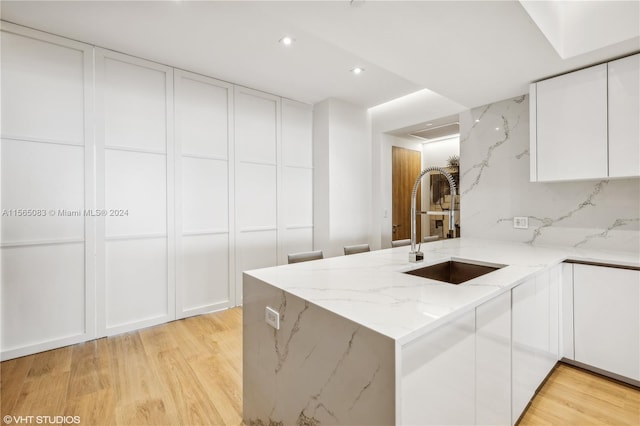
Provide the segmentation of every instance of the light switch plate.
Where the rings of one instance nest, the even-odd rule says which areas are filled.
[[[528,217],[514,217],[513,220],[513,227],[517,229],[528,229],[529,225],[528,224]]]
[[[280,317],[279,312],[268,306],[266,307],[265,308],[265,322],[277,330],[279,330],[280,324]]]

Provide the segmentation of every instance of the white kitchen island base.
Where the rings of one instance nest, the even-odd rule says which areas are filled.
[[[567,354],[566,347],[571,336],[564,336],[561,311],[564,302],[561,290],[563,263],[568,251],[465,239],[431,244],[421,264],[408,264],[406,247],[244,272],[243,341],[243,417],[246,425],[301,425],[342,424],[346,425],[515,424],[540,385],[559,359]],[[408,270],[453,259],[489,263],[501,263],[508,266],[458,285],[453,285],[404,273]],[[604,254],[610,261],[635,267],[636,254]],[[280,317],[279,330],[271,326],[265,316],[265,308],[272,308]],[[587,252],[572,252],[572,258],[592,259]]]
[[[393,340],[377,333],[249,276],[244,276],[243,335],[243,418],[246,425],[308,425],[331,424],[358,425],[389,425],[395,423],[395,346]],[[276,330],[265,322],[265,306],[270,306],[280,313],[280,329]]]

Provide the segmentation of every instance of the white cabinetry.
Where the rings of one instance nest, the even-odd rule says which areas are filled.
[[[287,252],[312,249],[313,224],[312,209],[311,106],[144,60],[2,22],[2,70],[1,207],[16,214],[2,217],[1,254],[2,270],[1,333],[2,360],[241,304],[241,271],[285,262]]]
[[[312,135],[312,109],[310,105],[282,98],[282,155],[281,168],[282,184],[280,192],[282,196],[280,208],[282,212],[279,224],[279,264],[287,263],[287,254],[296,252],[309,251],[313,249],[313,186]]]
[[[173,85],[173,68],[103,49],[96,49],[96,164],[98,208],[123,213],[99,217],[97,225],[97,291],[98,333],[109,335],[157,324],[175,319],[174,226],[174,202]]]
[[[588,365],[635,380],[640,380],[640,271],[596,266],[574,264],[574,306],[575,360]]]
[[[531,105],[531,128],[535,133],[535,139],[532,133],[531,166],[532,180],[545,181],[598,178],[606,177],[608,172],[607,157],[607,65],[603,64],[532,84],[531,100],[536,103]]]
[[[475,350],[474,346],[475,322],[475,312],[469,312],[461,317],[436,329],[428,334],[413,341],[402,348],[402,382],[401,419],[400,424],[413,425],[469,425],[475,423],[474,412]]]
[[[561,316],[560,337],[561,345],[560,356],[570,360],[574,360],[574,307],[573,284],[573,265],[569,263],[563,263],[562,270],[561,295]]]
[[[610,164],[609,175],[613,177],[640,176],[640,53],[632,56],[613,61],[608,64],[609,113],[609,158]]]
[[[539,182],[640,176],[640,53],[622,59],[584,69],[532,84],[530,88],[530,180]]]
[[[516,287],[512,291],[512,423],[516,422],[539,386],[558,360],[559,338],[558,330],[559,324],[559,288],[561,277],[561,264],[549,270],[544,271],[535,277]]]
[[[230,178],[233,174],[232,148],[233,98],[233,85],[207,77],[179,70],[174,70],[175,101],[176,205],[176,317],[180,318],[233,306],[234,289],[231,285],[230,262],[230,249],[233,237],[230,210],[233,211],[232,196],[229,190]]]
[[[264,93],[240,87],[235,87],[235,164],[236,248],[236,288],[237,302],[241,304],[242,286],[242,271],[277,265],[278,185],[278,159],[281,154],[280,98]]]
[[[506,292],[476,308],[476,363],[475,424],[482,425],[506,425],[511,423],[511,292]]]
[[[1,182],[2,227],[0,256],[2,276],[1,336],[2,358],[11,358],[95,338],[94,219],[84,215],[84,209],[95,209],[93,186],[86,184],[93,175],[92,125],[90,120],[93,112],[92,46],[2,22],[1,49],[2,53]]]

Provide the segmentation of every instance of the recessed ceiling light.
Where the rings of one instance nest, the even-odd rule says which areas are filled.
[[[480,122],[480,119],[475,119],[476,124],[477,123]]]
[[[359,67],[354,67],[356,68],[351,69],[351,72],[356,75],[358,75],[365,71],[363,68]]]
[[[498,127],[495,128],[496,132],[497,131],[501,129]]]
[[[294,41],[295,40],[291,37],[289,36],[285,36],[279,40],[280,43],[286,46],[287,46],[291,45]]]

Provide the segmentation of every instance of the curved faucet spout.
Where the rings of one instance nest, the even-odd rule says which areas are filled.
[[[455,207],[456,185],[452,175],[441,167],[428,167],[422,171],[415,181],[412,192],[411,201],[411,250],[409,254],[409,260],[412,262],[423,260],[423,253],[416,251],[416,214],[417,216],[416,201],[418,188],[424,175],[432,171],[437,171],[444,175],[450,185],[451,203],[449,211],[449,229],[453,234],[454,239],[455,237]]]

